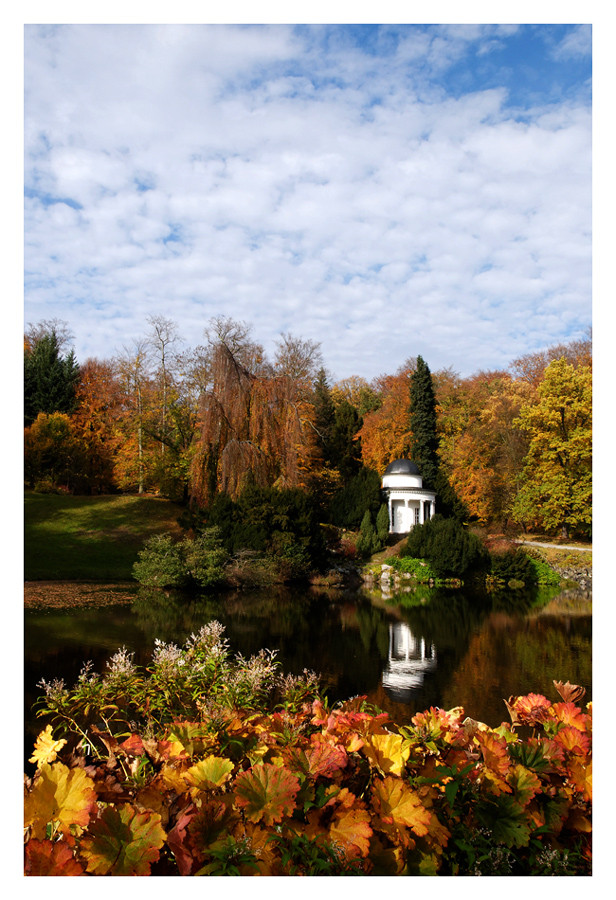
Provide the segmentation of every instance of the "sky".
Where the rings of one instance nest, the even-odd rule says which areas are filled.
[[[175,322],[187,348],[202,343],[209,319],[220,314],[251,324],[253,337],[272,356],[281,333],[320,342],[324,362],[333,379],[394,373],[409,357],[421,354],[433,372],[449,366],[463,377],[481,370],[505,368],[523,354],[586,336],[591,325],[591,25],[261,25],[31,24],[24,31],[24,325],[56,318],[69,323],[78,360],[110,358],[148,333],[148,316],[163,316]]]

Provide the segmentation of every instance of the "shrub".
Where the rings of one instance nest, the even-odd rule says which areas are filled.
[[[390,524],[389,519],[389,512],[387,504],[382,504],[376,518],[376,530],[380,544],[384,546],[389,536],[389,528]]]
[[[363,516],[357,541],[356,546],[357,553],[361,556],[365,557],[377,552],[382,548],[377,532],[372,522],[372,517],[369,510],[366,510]]]
[[[494,579],[508,584],[513,581],[527,587],[537,584],[537,572],[530,559],[520,548],[491,556],[490,574]]]
[[[174,542],[170,534],[155,535],[147,540],[133,568],[133,575],[143,586],[163,588],[194,586],[205,588],[215,586],[225,580],[225,565],[228,555],[222,547],[217,529],[209,528],[193,539],[187,538],[181,542]]]
[[[280,568],[295,573],[293,577],[303,575],[308,568],[318,566],[325,556],[325,537],[318,520],[317,509],[314,499],[299,489],[262,488],[251,486],[242,492],[235,502],[225,495],[216,496],[208,512],[209,525],[218,527],[222,543],[232,555],[244,550],[255,551],[280,562]]]
[[[189,575],[181,544],[175,543],[169,533],[154,535],[146,541],[144,547],[138,554],[138,560],[133,567],[133,574],[137,581],[146,586],[157,587],[185,587],[189,581]]]
[[[183,548],[186,567],[191,579],[199,586],[205,588],[211,587],[221,583],[225,580],[225,565],[229,556],[222,546],[218,529],[213,527],[205,529],[202,534],[191,540],[187,538],[183,543]]]
[[[438,514],[425,523],[414,527],[409,536],[405,549],[405,555],[428,560],[438,577],[461,577],[468,572],[488,565],[489,555],[478,537],[470,532],[455,519],[446,519]]]
[[[592,704],[577,706],[585,691],[580,686],[554,682],[559,701],[533,693],[506,701],[511,723],[494,728],[466,717],[464,710],[430,708],[398,726],[358,697],[332,707],[314,694],[312,678],[290,684],[294,705],[270,706],[281,681],[266,650],[249,660],[231,662],[219,623],[210,623],[181,649],[158,642],[147,677],[133,667],[129,654],[117,653],[103,679],[87,669],[71,692],[56,683],[46,688],[46,702],[52,713],[68,716],[82,740],[76,748],[54,735],[51,724],[39,735],[31,761],[37,765],[34,777],[25,779],[26,875],[411,875],[591,875],[592,840]],[[141,730],[145,709],[159,716],[148,735]],[[135,700],[125,711],[127,696]]]
[[[426,583],[437,578],[436,574],[430,565],[424,560],[404,556],[406,557],[390,557],[385,560],[385,564],[390,565],[396,572],[409,574],[420,583]]]

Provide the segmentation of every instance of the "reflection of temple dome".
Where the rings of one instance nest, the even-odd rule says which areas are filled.
[[[426,674],[436,669],[437,665],[436,650],[433,644],[426,646],[424,638],[416,638],[406,623],[392,623],[389,627],[389,652],[387,666],[382,675],[382,684],[391,699],[398,702],[409,703],[412,698],[413,691],[422,686]]]
[[[385,471],[384,475],[420,475],[419,470],[416,464],[410,460],[404,459],[396,459],[388,465]]]

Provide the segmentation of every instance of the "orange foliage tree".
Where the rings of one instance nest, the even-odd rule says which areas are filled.
[[[211,348],[211,383],[202,396],[199,439],[191,470],[192,497],[199,503],[207,503],[217,491],[223,491],[235,499],[248,484],[281,487],[309,487],[312,476],[322,463],[314,423],[315,412],[311,398],[315,369],[320,361],[318,345],[283,335],[273,364],[266,360],[262,347],[251,340],[249,326],[220,317],[212,321],[208,337]]]
[[[363,466],[381,473],[392,460],[403,456],[408,452],[411,436],[409,428],[409,409],[410,405],[409,388],[412,366],[407,364],[394,375],[381,376],[377,382],[382,402],[380,407],[365,414],[362,427],[358,433],[358,437],[361,441]]]

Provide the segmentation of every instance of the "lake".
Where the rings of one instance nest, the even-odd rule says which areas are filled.
[[[426,708],[463,706],[468,716],[494,726],[509,719],[503,699],[535,691],[558,701],[552,680],[569,681],[586,687],[584,703],[592,698],[592,623],[590,598],[579,591],[529,595],[511,592],[488,597],[464,590],[422,589],[392,597],[360,590],[339,591],[277,586],[266,589],[194,596],[121,585],[99,586],[49,583],[26,585],[25,636],[25,757],[31,755],[33,743],[42,726],[29,709],[40,692],[36,685],[42,679],[64,678],[66,684],[74,684],[85,661],[91,660],[100,672],[116,649],[126,646],[141,665],[149,662],[156,638],[178,644],[214,618],[223,623],[232,651],[248,656],[263,648],[275,649],[284,671],[299,674],[306,668],[320,673],[330,700],[340,700],[362,693],[400,724]]]

